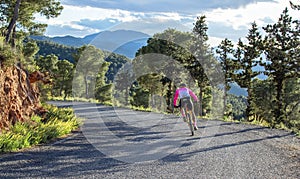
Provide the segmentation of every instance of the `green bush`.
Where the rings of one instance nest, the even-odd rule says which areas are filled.
[[[78,128],[81,123],[79,119],[75,117],[72,109],[66,108],[59,108],[51,106],[46,106],[49,112],[47,113],[46,118],[43,119],[38,116],[33,116],[29,122],[23,123],[18,123],[13,126],[9,131],[3,132],[0,136],[0,152],[10,152],[42,143],[46,143],[55,138],[65,135]]]
[[[4,42],[4,37],[0,36],[0,63],[3,63],[5,67],[6,66],[11,66],[16,63],[19,59],[19,56],[17,55],[18,53],[8,45]]]

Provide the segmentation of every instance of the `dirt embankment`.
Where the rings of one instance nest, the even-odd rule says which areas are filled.
[[[0,67],[0,134],[2,130],[8,130],[10,126],[18,122],[23,122],[30,119],[33,114],[42,115],[46,111],[41,107],[40,100],[40,94],[36,82],[41,81],[45,83],[49,82],[45,75],[39,72],[34,72],[29,74],[23,69],[15,65],[11,67]]]

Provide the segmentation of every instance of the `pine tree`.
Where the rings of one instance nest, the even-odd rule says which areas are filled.
[[[191,47],[192,56],[189,58],[188,67],[187,67],[190,72],[192,76],[197,82],[197,83],[199,90],[199,111],[200,115],[203,115],[203,94],[204,90],[208,85],[209,87],[209,80],[208,75],[211,75],[209,71],[214,69],[214,61],[212,53],[207,42],[208,42],[208,37],[207,33],[208,27],[205,20],[206,16],[200,16],[194,24],[193,32],[194,34],[193,43]]]
[[[255,104],[253,102],[253,87],[252,80],[261,72],[254,71],[253,68],[258,65],[258,64],[260,60],[262,42],[262,38],[258,30],[258,28],[255,22],[254,22],[249,30],[248,34],[246,38],[247,40],[247,44],[243,43],[241,39],[239,40],[238,44],[238,48],[235,54],[236,59],[239,66],[239,68],[236,75],[235,80],[242,88],[247,88],[248,96],[247,98],[248,104],[246,111],[246,115],[249,121],[252,117],[254,113]]]
[[[109,68],[110,63],[106,62],[102,63],[102,64],[96,77],[95,88],[95,98],[101,102],[103,103],[106,102],[111,102],[112,96],[112,84],[106,84],[106,77],[105,75]]]
[[[22,54],[23,52],[25,59],[26,57],[26,61],[22,62],[23,65],[26,66],[27,70],[32,71],[34,71],[36,68],[35,60],[34,60],[37,53],[38,53],[39,49],[39,48],[35,41],[29,40],[25,42],[22,49]]]
[[[57,66],[58,58],[56,55],[52,54],[51,55],[43,56],[39,56],[39,57],[35,59],[36,64],[41,72],[42,72],[49,75],[53,80],[55,78],[55,74],[57,70]],[[40,85],[43,96],[47,97],[54,96],[55,92],[55,89],[51,87],[53,86],[48,85],[44,85],[42,86],[41,87]]]
[[[57,70],[55,76],[55,88],[59,89],[58,90],[58,95],[61,97],[64,91],[64,99],[66,99],[66,97],[71,95],[72,84],[74,69],[74,65],[68,61],[66,60],[58,60],[57,65]]]
[[[275,95],[274,85],[271,78],[266,78],[268,79],[262,80],[257,78],[253,80],[253,93],[255,97],[253,100],[253,103],[254,101],[256,107],[255,110],[255,120],[258,121],[262,122],[265,121],[269,124],[272,124],[272,110],[274,105],[273,103],[274,93]]]
[[[149,97],[148,102],[149,102],[151,107],[153,108],[156,106],[154,96],[157,95],[162,96],[165,94],[161,94],[162,90],[161,90],[163,86],[161,82],[162,76],[161,74],[154,73],[150,74],[152,73],[141,76],[137,79],[138,84],[147,92],[149,93]]]
[[[130,104],[134,106],[148,108],[149,106],[149,96],[150,98],[149,92],[145,90],[140,86],[139,86],[137,82],[135,82],[131,85],[130,92],[130,96],[132,97],[130,102],[132,103]]]
[[[298,4],[296,4],[291,1],[290,0],[290,5],[293,9],[298,10],[300,10],[300,5]]]
[[[50,55],[48,55],[44,57],[45,56],[39,56],[39,58],[35,59],[36,61],[36,63],[39,68],[41,72],[49,73],[53,78],[56,70],[57,70],[57,66],[58,58],[56,55],[52,54]]]
[[[126,106],[129,104],[129,91],[131,86],[134,81],[134,75],[132,67],[132,63],[129,62],[123,65],[123,66],[114,78],[114,96],[116,97],[115,100],[116,100],[120,103]]]
[[[232,58],[233,58],[233,54],[234,50],[233,48],[233,44],[229,39],[225,38],[225,39],[221,41],[221,43],[216,51],[219,55],[219,60],[223,69],[225,76],[225,89],[224,102],[224,106],[226,106],[227,102],[226,103],[227,93],[230,89],[230,83],[233,82],[233,75],[236,68],[234,65]]]
[[[264,29],[266,33],[266,36],[264,40],[264,45],[263,49],[266,56],[267,61],[263,64],[266,70],[268,76],[273,79],[273,83],[275,84],[276,92],[276,98],[274,101],[274,121],[273,126],[284,122],[286,117],[284,109],[284,85],[286,80],[292,78],[299,78],[300,74],[300,68],[299,64],[300,58],[299,54],[300,38],[300,30],[299,21],[293,21],[292,18],[288,14],[288,9],[286,8],[281,15],[277,23],[272,25],[268,25],[262,29]]]
[[[96,77],[100,68],[104,61],[104,54],[102,50],[98,49],[94,46],[90,45],[86,46],[83,46],[78,49],[78,52],[75,56],[74,54],[76,67],[75,77],[79,79],[75,79],[77,84],[81,82],[83,82],[84,90],[84,96],[87,98],[94,97],[92,96],[93,94],[95,85]],[[75,89],[77,94],[81,94],[81,91],[79,87]]]

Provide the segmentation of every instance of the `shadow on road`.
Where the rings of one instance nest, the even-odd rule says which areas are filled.
[[[39,147],[32,150],[14,154],[7,155],[0,158],[0,178],[5,178],[10,176],[12,178],[22,178],[25,176],[32,178],[55,177],[53,178],[70,177],[75,178],[81,176],[94,176],[95,171],[105,173],[118,172],[118,166],[126,165],[127,164],[107,157],[92,146],[80,132],[78,135],[59,144]]]
[[[277,135],[260,138],[248,140],[241,141],[233,143],[219,145],[215,145],[205,148],[205,147],[194,151],[181,154],[176,154],[174,153],[162,159],[162,161],[167,162],[176,162],[189,160],[190,157],[199,153],[208,152],[221,149],[234,147],[243,145],[248,144],[255,143],[267,140],[274,139],[278,139],[283,138],[289,136],[293,136],[290,134],[286,134],[282,135]],[[198,138],[188,139],[188,141],[196,141],[201,140],[201,137],[196,137]],[[217,137],[222,135],[218,135],[214,137]],[[254,130],[256,129],[252,129],[250,130]]]

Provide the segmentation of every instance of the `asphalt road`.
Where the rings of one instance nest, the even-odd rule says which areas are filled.
[[[79,131],[68,137],[49,144],[39,146],[16,153],[0,155],[0,178],[119,178],[223,178],[300,178],[300,140],[290,133],[282,130],[270,129],[258,126],[226,122],[215,120],[198,120],[198,129],[195,136],[191,136],[187,125],[179,118],[175,116],[145,112],[139,112],[126,109],[110,107],[88,103],[63,103],[54,102],[59,106],[72,106],[75,110],[77,115],[85,118],[85,122]]]

